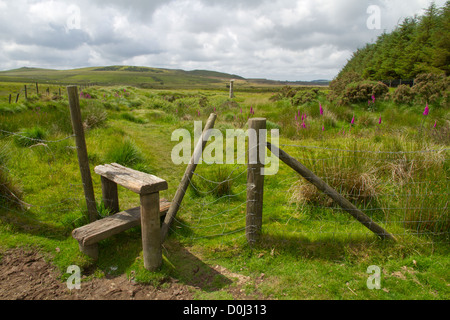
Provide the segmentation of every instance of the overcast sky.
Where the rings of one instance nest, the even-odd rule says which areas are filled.
[[[278,80],[309,80],[334,78],[356,49],[376,40],[383,30],[390,31],[406,17],[419,14],[431,4],[431,0],[221,0],[72,0],[68,1],[36,0],[0,0],[0,71],[25,66],[58,69],[68,69],[82,67],[116,65],[133,65],[188,70],[201,69],[218,71],[235,74],[248,78],[262,78]],[[445,0],[435,0],[438,7],[444,6]]]

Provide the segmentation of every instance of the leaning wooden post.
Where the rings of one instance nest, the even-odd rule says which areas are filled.
[[[195,146],[194,152],[184,174],[184,175],[177,190],[174,198],[171,203],[171,205],[166,216],[161,229],[161,237],[163,243],[168,234],[169,229],[178,211],[185,194],[190,183],[191,179],[199,161],[201,155],[206,145],[210,135],[210,131],[214,126],[215,121],[218,115],[215,114],[211,114],[205,126],[201,137],[198,142],[197,146]]]
[[[14,102],[18,103],[19,98],[20,94],[20,92],[17,94],[16,101]]]
[[[67,89],[68,93],[70,110],[73,129],[76,139],[77,152],[79,164],[88,211],[89,221],[93,222],[97,220],[97,211],[93,187],[90,169],[83,125],[80,108],[77,87],[75,86],[68,86]]]
[[[27,85],[24,85],[25,99],[27,100],[28,99],[27,96]]]
[[[335,190],[318,177],[298,161],[282,150],[271,144],[267,143],[268,148],[273,152],[278,155],[281,160],[301,175],[320,190],[331,198],[358,221],[374,233],[378,235],[379,237],[396,241],[396,238],[376,223]]]
[[[258,241],[261,233],[262,227],[263,200],[264,186],[264,176],[261,172],[264,166],[264,159],[261,159],[261,155],[265,153],[266,144],[265,143],[265,138],[261,139],[265,135],[260,135],[260,132],[264,134],[266,132],[260,130],[266,130],[266,119],[262,118],[249,119],[249,127],[248,134],[249,138],[248,145],[248,160],[247,183],[247,202],[246,225],[246,235],[248,243],[251,245]]]
[[[39,95],[39,86],[37,81],[36,84],[36,94]]]

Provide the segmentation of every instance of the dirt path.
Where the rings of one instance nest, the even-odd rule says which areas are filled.
[[[82,282],[80,290],[69,290],[66,284],[60,280],[60,274],[57,269],[45,261],[42,255],[34,251],[26,251],[23,249],[14,249],[4,253],[0,263],[0,300],[189,300],[193,298],[190,288],[186,285],[179,284],[174,280],[170,280],[168,285],[163,288],[156,288],[152,286],[137,284],[129,281],[124,275],[110,279],[105,278],[101,279],[94,279],[88,282]]]
[[[208,266],[187,250],[181,250],[181,254],[186,263],[191,262],[191,273],[192,277],[190,283],[183,283],[171,278],[160,287],[136,283],[130,280],[124,275],[110,278],[106,277],[101,279],[95,278],[91,280],[82,280],[80,289],[69,290],[66,283],[62,281],[60,271],[44,259],[43,255],[36,250],[17,248],[0,253],[0,300],[190,300],[194,299],[195,293],[211,289],[211,285],[219,280],[223,285],[216,290],[224,290],[236,300],[251,299],[264,299],[256,292],[250,296],[245,293],[244,286],[251,284],[257,286],[263,281],[262,277],[254,279],[234,273],[219,265]]]

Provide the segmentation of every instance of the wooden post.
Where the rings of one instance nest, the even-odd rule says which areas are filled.
[[[153,193],[144,195],[140,194],[141,214],[141,227],[143,251],[144,267],[150,271],[156,271],[162,266],[162,250],[161,246],[162,242],[160,226],[160,221],[159,192]]]
[[[105,208],[109,210],[111,214],[114,214],[119,212],[119,211],[118,188],[116,183],[102,176],[101,175],[102,195],[102,199],[105,206]]]
[[[37,81],[36,84],[36,94],[39,95],[39,86]]]
[[[9,104],[11,104],[12,96],[13,95],[9,94]]]
[[[234,80],[231,80],[230,83],[230,93],[229,95],[230,99],[234,98],[235,97],[234,94]]]
[[[81,174],[88,211],[89,221],[93,222],[97,220],[97,211],[93,187],[88,158],[86,143],[79,102],[77,87],[75,86],[68,86],[67,89],[68,93],[70,110],[73,129],[76,137],[76,142],[79,165]]]
[[[24,85],[25,98],[27,101],[27,85]]]
[[[17,94],[16,101],[14,102],[18,103],[19,98],[20,94],[20,92]]]
[[[209,129],[213,129],[217,114],[211,114],[205,126],[204,130],[191,158],[191,160],[187,167],[183,177],[177,190],[174,198],[171,203],[171,205],[163,223],[161,231],[161,237],[163,243],[167,236],[170,227],[178,211],[187,189],[190,183],[190,181],[197,166],[199,157],[200,157],[204,149],[209,138]]]
[[[278,150],[279,158],[290,167],[300,174],[308,181],[317,187],[321,191],[330,197],[352,216],[370,230],[380,237],[385,239],[396,240],[395,237],[378,225],[366,215],[357,208],[350,202],[313,173],[298,161],[282,150],[268,143],[267,144],[268,148],[273,152]]]
[[[258,241],[261,233],[262,227],[263,198],[264,188],[264,176],[260,173],[263,166],[264,159],[260,159],[261,152],[260,151],[262,148],[265,156],[265,141],[260,141],[260,130],[266,129],[266,119],[262,118],[249,119],[248,161],[247,182],[247,203],[246,226],[246,235],[248,243],[251,245]]]

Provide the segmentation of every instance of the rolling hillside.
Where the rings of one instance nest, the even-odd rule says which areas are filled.
[[[290,85],[327,85],[327,81],[313,82],[294,82],[290,83],[263,79],[246,79],[238,75],[223,73],[214,71],[202,70],[185,71],[178,69],[167,69],[132,66],[105,66],[66,70],[59,70],[23,67],[23,68],[5,71],[0,71],[0,82],[38,82],[42,83],[66,85],[71,84],[94,84],[106,86],[113,85],[127,85],[145,88],[152,88],[156,89],[161,88],[176,88],[180,89],[187,88],[223,88],[228,85],[231,79],[237,79],[237,86],[250,88],[255,86],[260,87]]]

